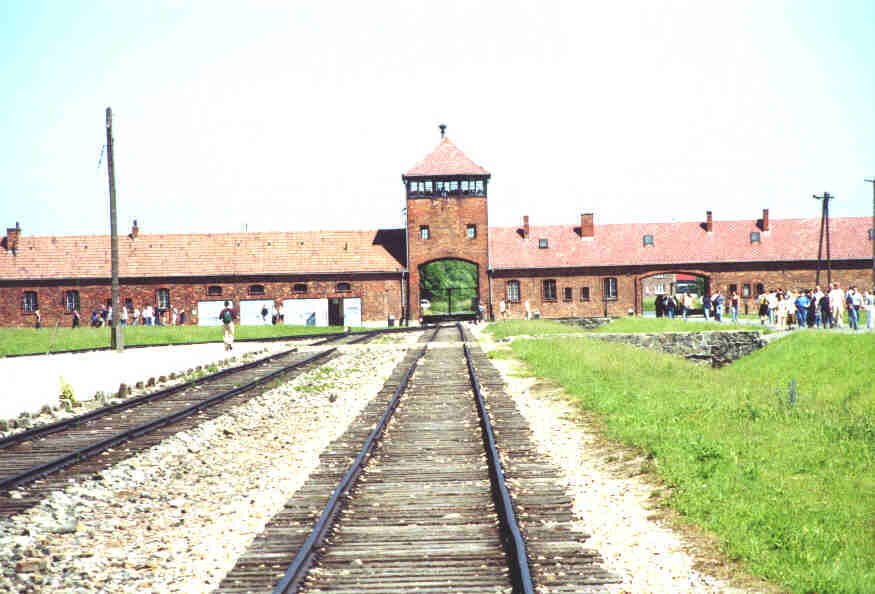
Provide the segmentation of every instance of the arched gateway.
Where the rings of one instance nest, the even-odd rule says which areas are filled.
[[[409,274],[407,308],[410,319],[418,319],[429,313],[449,316],[454,312],[446,311],[435,312],[431,307],[423,309],[424,299],[430,307],[433,301],[438,305],[445,302],[425,296],[424,292],[440,288],[435,282],[434,277],[443,275],[446,298],[444,309],[457,309],[465,298],[474,312],[478,301],[489,311],[490,305],[487,274],[488,268],[488,239],[487,190],[490,174],[467,157],[444,134],[445,126],[441,126],[442,138],[437,148],[412,169],[402,176],[406,194],[407,270]],[[458,275],[455,281],[450,279],[445,273],[449,270]],[[449,298],[457,294],[461,300],[450,305]]]

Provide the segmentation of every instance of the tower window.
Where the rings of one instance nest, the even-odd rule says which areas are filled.
[[[466,235],[467,233],[467,238],[472,239],[476,238],[476,224],[468,224],[467,226]]]
[[[873,240],[873,230],[871,227],[868,231],[868,237],[870,241]]]
[[[544,238],[540,238],[542,239],[539,239],[539,248],[542,249],[547,249],[548,247],[548,239]]]
[[[643,245],[646,246],[653,246],[654,244],[653,236],[649,234],[643,236]]]
[[[760,232],[751,232],[750,235],[750,243],[760,243]]]
[[[430,233],[429,228],[427,225],[423,225],[421,226],[420,227],[420,238],[423,240],[428,240],[430,237]]]

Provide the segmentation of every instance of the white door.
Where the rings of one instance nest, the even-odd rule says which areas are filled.
[[[270,299],[261,299],[257,300],[240,300],[240,310],[239,323],[242,325],[263,325],[272,323],[271,317],[274,311],[274,301]],[[266,321],[263,320],[261,313],[263,308],[267,309]]]
[[[220,326],[221,322],[218,317],[220,312],[224,307],[224,300],[216,301],[199,301],[197,304],[197,326]]]
[[[283,307],[285,323],[289,325],[303,325],[324,326],[328,325],[328,299],[287,299],[283,301]]]
[[[354,327],[361,326],[361,298],[343,298],[343,306],[344,324],[345,326]]]

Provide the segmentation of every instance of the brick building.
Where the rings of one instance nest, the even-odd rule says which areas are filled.
[[[658,275],[704,278],[706,291],[739,292],[743,309],[754,310],[753,301],[763,287],[803,288],[814,285],[821,219],[770,219],[768,208],[759,217],[741,221],[714,221],[709,210],[702,222],[596,225],[593,212],[565,225],[533,226],[526,215],[520,227],[489,228],[487,202],[490,173],[469,159],[442,132],[442,138],[437,148],[403,176],[406,205],[405,228],[364,231],[332,231],[163,235],[140,234],[136,225],[119,240],[121,300],[132,308],[149,304],[166,312],[186,310],[188,324],[218,324],[216,316],[224,300],[234,301],[245,323],[259,323],[262,308],[282,304],[287,323],[374,325],[407,316],[414,321],[422,315],[420,285],[423,267],[440,260],[461,260],[477,268],[475,293],[490,312],[498,312],[498,303],[504,300],[509,317],[523,317],[526,303],[543,317],[618,315],[642,311],[645,279]],[[39,307],[44,326],[71,325],[72,311],[79,308],[86,324],[91,312],[110,299],[110,236],[27,236],[17,223],[0,242],[0,326],[34,326],[34,310]],[[872,266],[871,219],[867,217],[831,218],[832,278],[843,285],[870,286]]]

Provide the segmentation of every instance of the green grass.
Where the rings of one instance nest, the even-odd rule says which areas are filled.
[[[720,324],[712,322],[686,321],[680,319],[627,317],[615,320],[594,330],[588,330],[582,327],[566,324],[551,320],[510,320],[491,323],[485,328],[497,341],[512,336],[538,336],[556,334],[594,332],[621,333],[682,332],[689,332],[711,330],[757,330],[766,332],[770,331],[761,325],[738,325],[727,323]]]
[[[137,326],[124,328],[123,339],[125,345],[133,345],[222,341],[222,327],[178,326]],[[30,328],[2,328],[0,332],[0,356],[15,354],[46,353],[49,348],[55,333],[54,328],[45,328],[38,330]],[[59,328],[50,351],[55,352],[69,350],[105,347],[110,346],[110,331],[109,327],[99,328],[82,327],[74,329],[68,327]],[[259,325],[257,326],[235,326],[235,335],[237,339],[252,339],[337,332],[342,332],[344,327],[293,326],[289,325]]]
[[[513,342],[514,356],[527,362],[535,376],[557,380],[580,408],[598,412],[610,437],[640,448],[652,456],[650,464],[670,488],[665,502],[685,517],[717,535],[729,558],[742,560],[750,571],[795,592],[871,592],[875,579],[875,476],[875,333],[855,334],[799,331],[721,369],[693,365],[676,357],[619,344],[557,338]],[[790,382],[795,382],[796,397],[790,396]]]

